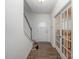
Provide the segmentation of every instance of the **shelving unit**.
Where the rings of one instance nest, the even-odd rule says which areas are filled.
[[[62,43],[62,49],[65,51],[63,52],[67,58],[71,56],[68,54],[71,54],[71,30],[63,30],[62,33],[63,31],[62,38],[63,36],[62,41],[63,45]]]
[[[59,28],[61,26],[57,25],[59,21],[59,17],[60,19],[59,15],[57,18],[56,29],[56,44],[59,49],[60,47],[60,42],[61,34],[60,36],[61,32]]]
[[[72,59],[72,26],[73,28],[72,24],[72,20],[73,22],[72,17],[72,12],[71,8],[72,10],[71,3],[68,3],[67,7],[66,5],[65,8],[61,9],[63,10],[61,11],[57,14],[55,18],[56,18],[55,24],[56,28],[56,46],[60,49],[62,53],[66,58],[67,59]]]

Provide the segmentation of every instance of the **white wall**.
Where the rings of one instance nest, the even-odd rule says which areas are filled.
[[[51,23],[50,19],[51,21],[50,16],[49,14],[38,14],[32,13],[34,14],[29,14],[29,16],[30,20],[29,20],[31,24],[32,28],[32,32],[33,36],[32,34],[33,41],[34,40],[38,42],[39,41],[46,42],[50,42],[50,34],[51,30],[50,32],[51,28],[50,30],[51,26],[50,21]],[[46,27],[40,27],[39,24],[42,23],[46,23]]]
[[[6,48],[5,51],[6,49],[5,55],[5,59],[22,59],[26,58],[30,51],[32,47],[32,43],[29,39],[29,38],[25,36],[23,26],[23,0],[6,0],[5,5],[6,3],[5,7],[6,5],[6,15],[5,13],[6,21],[5,19],[6,22],[5,27],[6,25],[5,34],[6,35],[5,38],[6,46],[5,44]]]

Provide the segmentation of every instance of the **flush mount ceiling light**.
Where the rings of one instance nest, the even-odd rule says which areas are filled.
[[[44,3],[46,1],[44,0],[39,0],[40,3]]]
[[[46,23],[45,22],[41,22],[40,24],[39,22],[39,27],[46,27]]]

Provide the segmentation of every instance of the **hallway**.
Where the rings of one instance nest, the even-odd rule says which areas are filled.
[[[29,55],[26,59],[61,59],[58,53],[57,54],[57,50],[54,48],[53,48],[51,44],[47,42],[38,42],[39,48],[37,51],[35,48],[32,48],[32,49]]]
[[[5,43],[6,47],[6,59],[72,59],[73,57],[73,37],[72,39],[73,35],[73,27],[72,10],[72,4],[71,0],[9,0],[7,1],[6,2],[6,42],[5,40],[6,44]],[[34,47],[35,47],[34,43],[38,43],[38,50],[35,49]]]

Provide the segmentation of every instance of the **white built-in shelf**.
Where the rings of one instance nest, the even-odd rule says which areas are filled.
[[[72,17],[72,9],[71,11],[72,7],[70,2],[62,11],[63,12],[59,12],[55,17],[56,21],[55,20],[56,32],[56,43],[57,49],[58,47],[60,51],[61,50],[63,55],[68,59],[72,59],[72,26],[73,28],[72,24],[72,20],[73,22]]]

